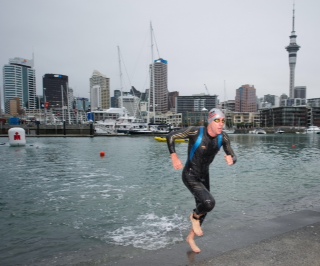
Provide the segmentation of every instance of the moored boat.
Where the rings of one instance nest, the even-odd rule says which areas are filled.
[[[275,133],[278,134],[282,134],[286,132],[280,128],[279,127]]]
[[[311,134],[313,133],[318,134],[320,134],[320,127],[316,126],[310,126],[306,129],[306,133],[308,134],[312,133]]]
[[[136,135],[161,135],[168,134],[170,131],[170,125],[166,124],[153,124],[149,123],[146,128],[132,128],[129,130],[129,134]]]
[[[251,131],[248,132],[251,134],[266,134],[266,131],[264,129],[260,128],[257,128]]]

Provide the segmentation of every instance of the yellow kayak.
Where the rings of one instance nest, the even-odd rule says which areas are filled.
[[[164,137],[154,137],[155,140],[161,142],[166,142],[166,138]],[[175,142],[182,143],[188,143],[188,139],[176,139]]]

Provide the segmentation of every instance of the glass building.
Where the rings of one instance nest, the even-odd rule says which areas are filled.
[[[36,108],[36,84],[35,71],[33,68],[33,60],[15,57],[17,58],[9,59],[9,64],[4,65],[3,70],[3,93],[5,109],[5,113],[8,114],[15,115],[23,112],[23,110]],[[13,100],[16,104],[12,104]],[[12,108],[13,105],[16,108]]]
[[[154,108],[156,113],[164,113],[168,112],[168,78],[167,76],[168,70],[167,71],[168,66],[168,61],[161,58],[160,58],[156,60],[155,59],[153,65],[150,65],[150,74],[151,72],[150,86],[151,90],[150,91],[150,111],[153,112]],[[155,106],[153,106],[153,102],[155,102]],[[154,69],[154,75],[152,75],[153,71]]]

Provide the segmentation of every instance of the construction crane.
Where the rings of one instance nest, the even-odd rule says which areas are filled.
[[[207,87],[205,83],[204,85],[208,95],[210,95]]]

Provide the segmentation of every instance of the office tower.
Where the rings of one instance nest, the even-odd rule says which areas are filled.
[[[95,85],[90,88],[90,94],[91,110],[100,110],[102,109],[101,98],[101,89],[100,85]]]
[[[108,109],[110,108],[110,79],[96,70],[94,70],[91,78],[90,79],[90,101],[92,106],[91,110],[94,110],[95,108]],[[100,106],[94,106],[93,103],[98,101]]]
[[[73,100],[73,109],[74,109],[78,112],[82,111],[83,112],[87,112],[90,107],[88,106],[90,105],[89,100],[88,98],[80,97],[74,97]]]
[[[294,94],[295,76],[295,70],[297,53],[301,46],[297,45],[296,40],[297,35],[295,33],[295,18],[294,13],[295,11],[293,7],[292,29],[292,31],[290,37],[290,43],[286,48],[289,54],[289,58],[290,76],[289,92],[289,96],[290,98],[294,98]]]
[[[211,95],[213,96],[207,95],[193,95],[191,96],[177,96],[176,99],[176,109],[177,109],[176,113],[198,112],[202,112],[203,110],[204,109],[209,110],[213,108],[217,108],[218,104],[218,102],[217,95]]]
[[[4,65],[3,70],[3,95],[4,101],[5,113],[13,115],[21,114],[27,109],[36,109],[36,84],[35,71],[33,68],[33,60],[15,57],[17,58],[9,59],[9,64]]]
[[[272,107],[279,107],[280,105],[280,100],[278,96],[274,95],[273,95],[267,94],[269,95],[264,95],[263,100],[264,103],[270,103]]]
[[[295,86],[294,89],[294,98],[297,98],[306,99],[306,90],[307,90],[306,86]]]
[[[167,70],[167,61],[161,58],[160,58],[156,60],[155,59],[153,65],[150,65],[151,71],[150,70],[151,76],[150,83],[150,111],[153,112],[154,108],[156,113],[166,113],[168,110],[168,93]],[[153,102],[155,102],[155,106],[153,106]],[[152,74],[154,69],[154,75]]]
[[[141,97],[142,93],[133,86],[132,86],[130,90],[130,94],[137,97],[141,99]]]
[[[139,104],[140,100],[138,97],[131,95],[128,95],[124,96],[120,96],[118,99],[118,105],[120,104],[119,102],[122,102],[123,107],[125,107],[130,115],[135,117],[139,116],[140,111],[139,108]]]
[[[59,74],[45,74],[43,77],[43,93],[46,109],[59,110],[65,110],[68,105],[69,100],[68,99],[69,92],[68,83],[68,76]]]
[[[236,91],[235,108],[235,112],[256,112],[257,110],[257,103],[256,90],[254,86],[247,85],[243,85],[239,88]]]
[[[174,112],[176,111],[176,99],[179,95],[179,92],[177,91],[173,91],[175,92],[169,92],[168,95],[168,110]]]
[[[121,93],[120,94],[120,90],[114,90],[114,96],[111,96],[111,108],[118,108],[118,97],[120,97]]]

